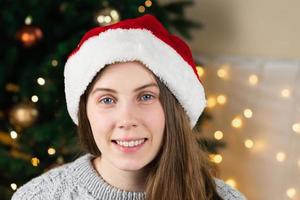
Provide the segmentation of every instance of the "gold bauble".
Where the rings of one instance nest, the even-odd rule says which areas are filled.
[[[10,116],[9,117],[10,123],[16,127],[17,128],[27,128],[31,126],[36,120],[38,116],[38,111],[33,103],[28,103],[24,102],[26,103],[20,103],[14,106],[10,112]]]
[[[95,21],[101,26],[109,25],[112,24],[116,23],[120,21],[120,16],[119,12],[115,9],[108,7],[106,8],[101,10],[95,13]]]
[[[42,30],[38,27],[30,25],[27,25],[23,27],[16,33],[16,38],[26,47],[30,47],[34,45],[40,40],[42,39],[43,35],[43,34]]]

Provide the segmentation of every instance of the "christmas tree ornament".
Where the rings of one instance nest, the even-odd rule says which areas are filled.
[[[26,25],[19,30],[16,35],[17,40],[21,42],[22,43],[24,47],[31,47],[37,43],[37,42],[41,40],[43,36],[43,32],[42,31],[39,27],[30,25]]]
[[[112,24],[116,23],[120,21],[120,16],[119,12],[115,9],[109,7],[104,9],[103,9],[99,11],[95,14],[95,19],[97,23],[101,26],[109,25]]]
[[[22,129],[27,128],[33,125],[33,124],[36,120],[38,116],[38,111],[34,104],[29,102],[23,102],[14,106],[11,110],[9,114],[9,120],[12,125],[15,126],[16,129]]]

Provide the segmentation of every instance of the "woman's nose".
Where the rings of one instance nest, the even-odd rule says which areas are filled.
[[[126,120],[122,120],[120,123],[119,121],[118,128],[125,129],[126,129],[126,130],[131,128],[135,128],[137,127],[137,123],[136,120],[132,119],[128,119]]]
[[[134,128],[138,126],[138,122],[136,116],[137,118],[137,113],[136,109],[133,104],[127,103],[129,104],[123,105],[120,109],[118,114],[119,116],[118,128],[127,129]]]

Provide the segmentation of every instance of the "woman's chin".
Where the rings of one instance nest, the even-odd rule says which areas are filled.
[[[122,161],[124,162],[120,161],[122,162],[117,163],[117,167],[121,170],[126,171],[138,171],[142,169],[146,166],[146,163],[144,163],[144,164],[138,161],[137,162],[135,161]]]

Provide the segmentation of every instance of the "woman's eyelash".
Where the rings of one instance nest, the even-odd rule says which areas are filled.
[[[113,98],[109,97],[103,97],[105,98],[101,98],[99,101],[99,103],[107,104],[111,104],[115,102],[115,100]],[[147,93],[146,93],[142,95],[141,94],[140,98],[143,102],[144,101],[150,100],[155,98],[155,96],[151,94]]]
[[[106,97],[101,99],[100,98],[99,102],[105,104],[111,104],[114,100],[113,99],[109,97]],[[110,100],[109,102],[105,101],[107,102],[103,102],[106,100]]]
[[[144,94],[140,97],[142,98],[146,96],[149,97],[151,97],[147,99],[149,100],[150,99],[153,99],[155,96],[151,94]]]

